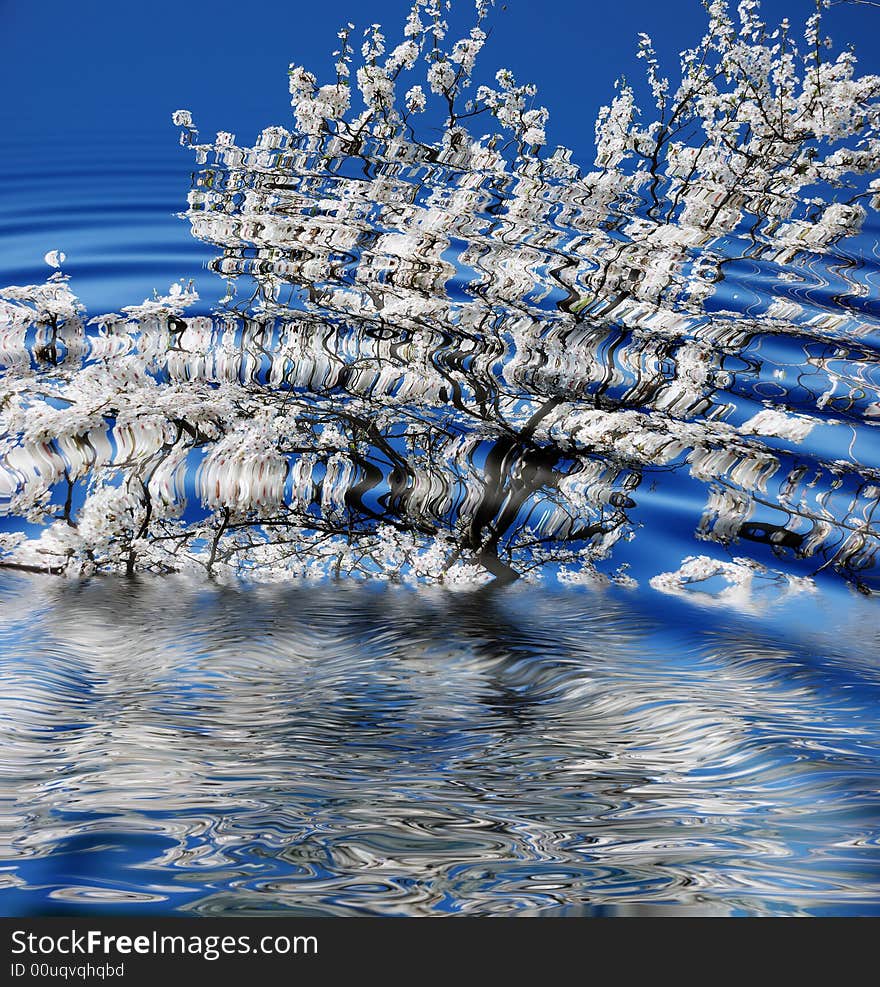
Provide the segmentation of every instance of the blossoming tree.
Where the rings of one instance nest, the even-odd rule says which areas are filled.
[[[867,282],[851,279],[833,307],[769,291],[747,314],[728,308],[729,282],[743,263],[761,266],[781,284],[797,270],[834,270],[880,200],[880,77],[858,74],[852,52],[829,55],[818,9],[798,37],[788,22],[768,28],[755,0],[742,0],[735,16],[722,0],[705,3],[708,26],[701,43],[681,55],[678,80],[665,78],[650,38],[639,36],[650,104],[640,106],[636,87],[621,80],[595,123],[595,158],[579,167],[570,149],[547,147],[548,111],[504,68],[489,86],[475,81],[491,3],[477,0],[474,23],[455,37],[448,3],[416,0],[396,46],[373,24],[358,38],[351,23],[341,29],[328,82],[299,65],[289,67],[292,126],[267,128],[250,148],[225,132],[202,144],[189,110],[173,116],[199,164],[186,213],[195,236],[219,248],[211,268],[230,284],[225,304],[217,313],[186,316],[198,299],[191,285],[175,284],[167,295],[87,321],[62,272],[37,285],[0,291],[3,441],[0,477],[6,512],[28,523],[2,539],[5,564],[63,572],[192,570],[273,578],[347,574],[450,584],[553,573],[564,581],[630,577],[614,561],[615,545],[636,536],[638,496],[647,471],[684,470],[707,498],[695,537],[725,545],[745,540],[783,558],[811,559],[863,586],[879,546],[873,519],[880,483],[868,451],[870,420],[880,406],[880,380],[848,381],[826,355],[811,355],[810,411],[746,397],[733,365],[767,331],[783,340],[818,339],[851,350],[874,331]],[[798,451],[806,438],[851,429],[849,458],[814,460]],[[433,116],[445,122],[439,140],[425,141],[418,122]],[[677,589],[683,576],[668,575],[657,586]],[[762,562],[734,562],[751,575]],[[681,572],[703,571],[690,559]]]

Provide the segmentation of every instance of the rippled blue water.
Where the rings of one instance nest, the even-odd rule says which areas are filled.
[[[63,155],[52,155],[49,137],[4,133],[0,171],[3,193],[0,203],[0,269],[3,273],[3,285],[42,282],[48,270],[42,258],[48,249],[63,249],[68,255],[68,267],[80,297],[92,312],[112,311],[146,297],[181,277],[197,277],[207,306],[222,293],[222,286],[212,291],[213,279],[204,277],[204,266],[211,253],[205,246],[186,234],[177,215],[185,206],[191,163],[168,132],[122,134],[119,140],[96,144],[93,134],[63,137]]]
[[[880,624],[876,613],[880,308],[876,213],[857,235],[827,247],[781,249],[752,216],[677,253],[643,239],[646,205],[621,198],[605,215],[584,191],[366,147],[354,154],[277,134],[257,148],[184,149],[141,134],[105,147],[66,141],[63,156],[10,137],[0,163],[0,286],[43,283],[47,249],[65,250],[64,273],[91,316],[112,312],[192,278],[200,297],[184,316],[140,314],[126,325],[71,316],[52,328],[19,297],[0,338],[4,383],[28,397],[8,418],[0,458],[0,747],[5,796],[0,813],[0,910],[7,914],[138,912],[352,914],[874,914],[880,912]],[[705,306],[695,308],[678,288],[700,263],[715,264]],[[126,407],[140,387],[154,402]]]
[[[880,902],[878,846],[878,628],[869,602],[828,600],[804,608],[793,601],[764,619],[701,611],[677,600],[662,609],[623,591],[557,594],[516,587],[479,596],[355,588],[221,590],[179,581],[62,583],[45,576],[4,578],[0,593],[4,772],[14,797],[4,812],[4,910],[13,913],[151,911],[217,914],[286,911],[302,914],[666,914],[874,914]]]

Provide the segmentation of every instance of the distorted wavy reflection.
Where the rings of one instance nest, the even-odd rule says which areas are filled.
[[[691,604],[673,600],[659,615],[622,590],[576,595],[512,589],[463,594],[349,587],[226,589],[170,580],[75,584],[21,575],[2,583],[3,751],[8,792],[2,865],[8,911],[176,910],[206,914],[283,911],[302,914],[612,914],[680,908],[724,914],[872,913],[880,906],[878,819],[880,670],[875,659],[879,626],[865,620],[869,603],[783,608],[777,619],[726,616],[697,624]],[[802,626],[780,644],[779,626]]]

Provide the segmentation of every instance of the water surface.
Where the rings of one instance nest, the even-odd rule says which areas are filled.
[[[480,595],[339,587],[314,589],[206,589],[177,579],[68,585],[47,577],[4,578],[0,593],[4,774],[9,798],[3,813],[4,912],[20,914],[173,911],[189,914],[427,915],[432,914],[875,914],[880,899],[877,627],[859,600],[803,608],[793,602],[764,618],[708,614],[683,601],[657,607],[620,590],[558,594],[513,588]]]

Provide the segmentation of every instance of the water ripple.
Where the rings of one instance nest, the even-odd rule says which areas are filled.
[[[677,902],[705,912],[789,914],[876,910],[880,887],[876,855],[880,666],[862,650],[855,626],[877,627],[868,601],[830,621],[793,601],[773,619],[726,616],[702,628],[668,613],[648,609],[623,592],[574,597],[529,590],[490,593],[475,608],[468,597],[359,589],[212,589],[179,579],[70,585],[45,577],[6,576],[0,589],[0,663],[5,687],[0,716],[8,800],[2,814],[8,909],[176,908],[201,913],[410,914],[539,912],[580,907],[596,913]],[[777,629],[797,619],[801,637],[781,643]]]

